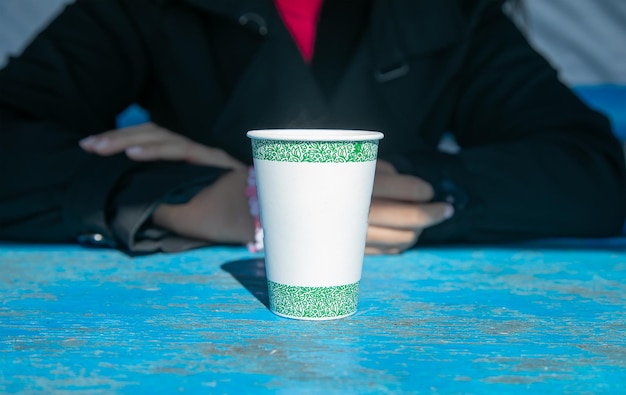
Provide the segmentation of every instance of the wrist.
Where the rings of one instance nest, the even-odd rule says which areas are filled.
[[[182,205],[174,205],[162,203],[157,206],[152,215],[152,223],[161,228],[178,233],[175,228],[176,221],[174,219],[181,216],[179,211]]]

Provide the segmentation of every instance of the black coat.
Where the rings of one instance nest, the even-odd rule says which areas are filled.
[[[529,45],[501,11],[501,1],[424,0],[327,0],[321,19],[314,63],[307,68],[269,0],[80,0],[70,7],[33,42],[21,57],[12,60],[0,73],[0,238],[12,240],[95,243],[137,252],[188,248],[195,243],[161,235],[146,222],[158,202],[184,202],[225,171],[182,163],[135,163],[121,155],[105,158],[83,152],[76,143],[80,138],[114,128],[116,115],[134,101],[147,109],[155,123],[208,145],[223,148],[242,161],[251,162],[246,130],[269,127],[325,127],[381,130],[386,135],[380,146],[380,157],[393,163],[402,172],[424,178],[435,186],[438,198],[455,203],[455,217],[424,232],[419,242],[491,242],[554,236],[610,236],[620,231],[626,211],[625,169],[623,155],[605,117],[589,109],[558,81],[556,73]],[[462,150],[455,155],[437,149],[442,136],[452,133]],[[360,17],[341,18],[353,8]]]

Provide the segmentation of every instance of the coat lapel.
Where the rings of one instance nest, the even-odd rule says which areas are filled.
[[[440,119],[445,122],[446,117],[431,117],[451,75],[457,68],[462,55],[461,44],[464,22],[457,6],[450,1],[439,0],[436,4],[427,0],[374,0],[373,5],[372,20],[364,36],[331,100],[327,126],[331,127],[372,129],[384,132],[386,137],[380,148],[383,156],[386,152],[407,153],[430,147],[436,147],[441,134],[446,131],[447,124],[424,127],[425,119]],[[437,131],[431,136],[425,135],[424,130]]]
[[[251,129],[270,128],[299,128],[320,125],[327,113],[326,103],[323,95],[308,67],[303,60],[295,44],[273,7],[264,17],[267,28],[265,40],[255,55],[253,60],[240,79],[213,127],[210,142],[225,149],[238,159],[251,161],[250,143],[245,133]]]
[[[412,141],[416,144],[423,145],[419,142],[425,137],[427,145],[437,144],[438,136],[424,136],[421,132],[423,122],[435,110],[435,106],[463,57],[463,44],[462,36],[467,24],[456,2],[451,0],[439,0],[435,2],[428,0],[375,0],[368,40],[371,46],[373,71],[370,80],[374,82],[384,101],[381,105],[386,107],[397,126],[390,125],[394,129],[388,131],[384,145],[392,146],[402,151],[412,149],[401,141]],[[436,129],[442,134],[448,125],[439,125]],[[390,132],[402,134],[397,139]],[[396,126],[402,130],[395,130]]]
[[[241,23],[266,35],[264,42],[235,88],[224,108],[217,114],[205,118],[218,121],[204,130],[211,130],[209,144],[221,147],[242,160],[250,161],[249,141],[246,136],[247,130],[259,128],[308,127],[335,127],[377,129],[386,133],[385,144],[380,145],[383,151],[405,152],[433,145],[448,125],[429,126],[428,130],[437,130],[437,135],[425,137],[421,130],[428,115],[437,108],[437,103],[463,56],[463,38],[468,23],[455,0],[374,0],[371,22],[362,42],[345,72],[333,96],[327,101],[283,25],[270,0],[180,0],[209,12],[220,13],[241,22],[242,15],[253,19],[251,24]],[[202,70],[195,70],[192,75],[203,76]],[[265,24],[266,31],[260,32],[258,24]],[[208,105],[212,100],[199,100],[201,104]],[[199,89],[205,89],[211,84],[199,84]],[[197,67],[205,67],[208,61]]]

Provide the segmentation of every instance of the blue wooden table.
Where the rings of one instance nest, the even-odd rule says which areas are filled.
[[[358,314],[341,320],[312,322],[283,319],[269,312],[262,256],[248,253],[244,248],[208,248],[184,253],[131,258],[113,250],[85,250],[77,246],[0,245],[0,393],[49,394],[165,394],[188,393],[227,394],[267,393],[288,394],[397,394],[404,393],[471,394],[497,393],[626,394],[626,238],[599,241],[558,241],[494,247],[421,248],[398,256],[370,256],[365,259]]]

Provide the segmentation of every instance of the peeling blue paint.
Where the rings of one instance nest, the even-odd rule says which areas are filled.
[[[422,248],[397,256],[372,256],[365,259],[359,309],[356,315],[336,321],[306,322],[280,318],[268,311],[262,258],[241,248],[208,248],[184,253],[131,258],[115,251],[82,249],[74,246],[0,245],[0,393],[161,394],[184,393],[238,394],[249,393],[300,394],[334,393],[353,394],[442,393],[482,394],[487,393],[626,393],[626,239],[612,240],[603,245],[565,242],[556,245],[526,244],[513,247]]]

